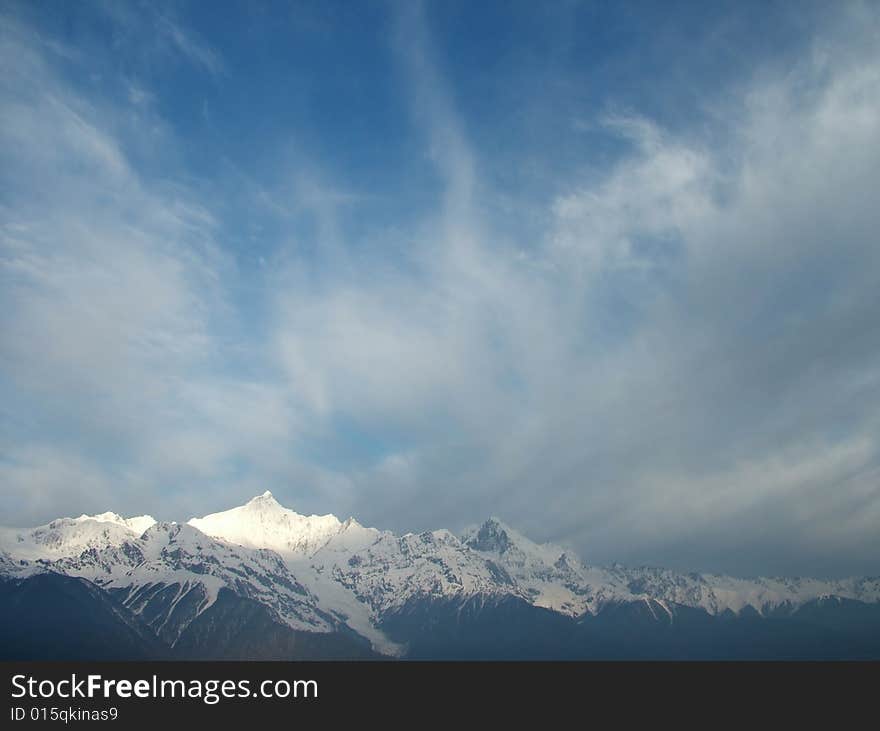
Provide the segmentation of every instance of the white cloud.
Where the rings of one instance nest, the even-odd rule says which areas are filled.
[[[364,521],[394,528],[456,527],[498,513],[537,538],[573,541],[590,560],[673,561],[684,567],[726,569],[870,566],[880,500],[877,490],[880,366],[880,251],[876,243],[880,157],[880,57],[871,43],[877,19],[826,32],[796,68],[762,76],[714,104],[714,116],[685,130],[669,130],[635,113],[600,118],[605,133],[630,145],[607,171],[574,180],[544,209],[531,198],[518,202],[548,224],[540,241],[497,235],[505,227],[486,213],[480,160],[433,57],[421,18],[407,5],[395,40],[413,89],[413,111],[444,189],[436,211],[409,230],[393,229],[378,246],[357,248],[339,223],[344,209],[371,201],[312,165],[241,185],[281,229],[279,252],[260,257],[258,316],[240,311],[233,295],[244,274],[218,240],[223,206],[230,202],[152,179],[133,162],[124,125],[108,99],[85,97],[62,80],[37,38],[7,26],[0,51],[9,73],[3,84],[3,224],[0,242],[0,367],[11,388],[3,434],[5,506],[27,520],[61,504],[102,511],[111,495],[142,504],[161,495],[164,509],[204,513],[267,488],[299,498],[298,509],[355,513]],[[298,246],[297,216],[315,218],[319,253]],[[219,68],[182,34],[169,39],[208,70]],[[733,537],[750,548],[732,556]],[[366,433],[377,445],[355,444]],[[360,449],[352,467],[343,458]]]

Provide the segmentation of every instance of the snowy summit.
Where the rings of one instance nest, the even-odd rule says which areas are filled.
[[[322,546],[342,529],[343,523],[332,514],[305,516],[282,506],[268,490],[243,505],[224,511],[210,514],[202,518],[193,518],[187,523],[210,536],[252,548],[266,548],[283,553],[310,554]]]

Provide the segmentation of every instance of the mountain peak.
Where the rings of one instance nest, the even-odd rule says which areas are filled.
[[[499,518],[495,516],[489,516],[482,525],[482,527],[486,527],[490,529],[508,532],[512,531],[511,527]]]
[[[343,525],[333,514],[305,516],[281,505],[268,490],[241,506],[190,520],[189,525],[213,537],[252,548],[265,548],[285,553],[303,553],[310,554],[342,529]]]
[[[135,516],[127,518],[113,512],[108,511],[103,513],[92,515],[83,514],[76,518],[70,519],[73,523],[80,524],[90,521],[101,523],[112,523],[128,529],[140,535],[157,521],[151,516],[147,515]]]
[[[556,568],[561,570],[570,564],[573,560],[562,547],[551,543],[536,543],[498,518],[493,516],[484,521],[481,525],[469,529],[462,535],[462,541],[472,549],[479,552],[493,554],[507,562],[518,564],[530,564]],[[555,565],[564,557],[560,565]]]
[[[125,518],[111,511],[94,515],[83,514],[76,518],[66,517],[56,519],[47,524],[28,530],[19,531],[11,529],[0,529],[0,546],[7,549],[12,548],[17,556],[34,560],[42,558],[75,556],[87,549],[109,545],[118,545],[142,534],[157,522],[149,515]]]
[[[510,549],[513,544],[512,530],[496,517],[489,517],[483,524],[467,531],[464,537],[464,542],[475,550],[484,552],[503,553]]]
[[[255,496],[248,501],[243,507],[253,506],[259,508],[278,508],[284,510],[286,509],[275,499],[271,491],[267,490],[262,493],[262,494]]]

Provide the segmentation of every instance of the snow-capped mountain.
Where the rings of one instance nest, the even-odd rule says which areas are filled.
[[[490,518],[481,525],[464,531],[462,539],[468,547],[486,559],[494,561],[506,571],[534,605],[547,608],[574,617],[580,616],[587,612],[594,614],[607,602],[634,600],[638,597],[630,590],[624,577],[617,576],[605,569],[585,566],[572,553],[552,544],[537,544],[495,518]]]
[[[239,596],[256,601],[270,609],[280,622],[294,629],[316,632],[333,632],[338,622],[319,608],[314,596],[296,580],[280,557],[272,551],[249,548],[215,540],[188,525],[172,523],[155,523],[140,536],[115,545],[85,550],[79,556],[60,559],[50,564],[53,569],[68,575],[86,578],[118,595],[123,604],[137,613],[149,616],[148,624],[173,644],[191,622],[211,607],[217,601],[220,590],[226,589]]]
[[[389,654],[399,654],[403,649],[378,629],[384,613],[401,606],[413,598],[462,597],[478,594],[518,593],[517,589],[494,563],[474,553],[449,531],[442,530],[398,537],[389,532],[365,527],[352,518],[343,522],[332,516],[303,516],[281,506],[268,491],[240,507],[189,521],[189,525],[223,541],[276,551],[317,598],[321,606],[338,616],[344,617],[351,628],[369,639],[377,650]]]
[[[741,579],[727,576],[694,573],[684,574],[658,568],[596,567],[584,565],[573,553],[552,544],[538,545],[497,519],[491,518],[480,526],[466,530],[462,538],[467,545],[482,556],[495,561],[506,570],[529,596],[533,604],[574,616],[598,613],[606,603],[650,599],[657,602],[668,612],[675,605],[701,609],[713,615],[729,611],[737,615],[747,607],[761,614],[783,607],[794,608],[823,597],[831,596],[871,603],[880,601],[880,578],[853,578],[841,580],[820,580],[804,578],[771,578]]]
[[[494,517],[458,536],[444,529],[400,536],[329,515],[305,516],[283,506],[267,491],[241,506],[181,523],[156,522],[152,517],[124,518],[114,513],[59,519],[30,530],[0,529],[0,576],[19,581],[47,572],[85,579],[104,590],[169,647],[205,653],[221,640],[230,643],[230,622],[237,628],[231,653],[260,657],[267,632],[279,647],[313,647],[314,654],[359,652],[356,637],[383,655],[430,654],[446,648],[465,655],[474,644],[485,657],[522,639],[524,627],[537,627],[546,647],[579,655],[598,651],[615,653],[602,642],[633,622],[688,627],[715,621],[713,632],[725,631],[724,618],[825,616],[829,612],[878,611],[851,607],[880,607],[880,579],[744,579],[704,574],[683,574],[658,568],[593,567],[582,562],[573,552],[551,544],[537,544]],[[424,643],[424,635],[448,633],[443,645]],[[339,638],[331,644],[308,645],[318,637]]]
[[[280,505],[269,490],[242,506],[190,520],[188,524],[206,534],[248,547],[265,548],[280,552],[309,555],[342,530],[342,524],[334,515],[304,516]]]
[[[141,534],[157,521],[149,515],[125,518],[111,511],[92,516],[83,514],[77,518],[61,518],[31,529],[21,531],[7,528],[0,528],[0,549],[16,557],[33,560],[58,558],[79,555],[83,550],[119,544]]]
[[[332,540],[311,557],[311,565],[319,571],[329,573],[335,581],[351,590],[360,601],[370,606],[377,616],[404,604],[413,597],[432,598],[466,597],[471,595],[520,594],[519,589],[500,567],[473,552],[448,530],[437,530],[416,535],[410,534],[398,537],[386,532],[378,534],[372,542],[357,547]]]

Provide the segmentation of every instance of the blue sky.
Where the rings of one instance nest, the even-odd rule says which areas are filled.
[[[0,505],[7,524],[30,525],[62,515],[107,510],[181,520],[236,504],[267,489],[299,512],[332,512],[394,530],[456,529],[494,513],[535,538],[570,543],[587,561],[645,563],[740,573],[848,574],[877,572],[880,543],[880,247],[877,242],[880,157],[880,18],[874,3],[571,2],[2,3],[0,7],[0,375]]]

